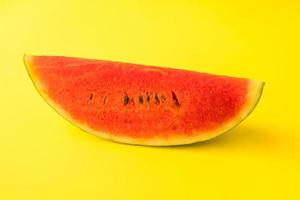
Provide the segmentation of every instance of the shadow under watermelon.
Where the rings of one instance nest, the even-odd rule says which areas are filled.
[[[271,126],[265,125],[263,126],[245,125],[236,127],[229,131],[224,134],[210,140],[187,145],[178,146],[169,148],[175,148],[195,151],[206,151],[229,152],[231,153],[237,151],[240,153],[244,152],[246,153],[264,153],[278,155],[278,153],[283,153],[287,146],[290,142],[292,138],[284,137],[281,130]]]

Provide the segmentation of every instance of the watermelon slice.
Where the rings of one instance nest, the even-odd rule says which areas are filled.
[[[158,146],[177,145],[193,143],[213,138],[229,130],[238,124],[249,115],[259,101],[263,89],[264,83],[260,81],[222,76],[183,70],[109,61],[55,56],[33,56],[25,55],[24,60],[27,70],[36,88],[43,98],[60,114],[68,120],[82,129],[101,137],[119,142],[133,144]]]

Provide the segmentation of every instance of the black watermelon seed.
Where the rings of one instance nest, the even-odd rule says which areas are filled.
[[[127,105],[129,102],[129,96],[126,94],[124,97],[124,105]]]
[[[143,104],[144,98],[143,100],[143,96],[139,96],[139,103],[142,104]]]
[[[173,90],[172,92],[172,96],[174,104],[179,107],[180,105],[180,104],[175,92]]]
[[[159,98],[156,92],[155,94],[155,98],[154,96],[155,101],[155,105],[156,103],[158,105],[160,102]]]
[[[149,102],[150,102],[150,96],[147,91],[146,96],[146,101]]]
[[[106,104],[107,100],[107,96],[105,96],[103,102],[103,104]]]

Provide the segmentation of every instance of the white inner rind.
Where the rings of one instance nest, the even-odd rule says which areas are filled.
[[[124,143],[141,145],[158,146],[165,146],[178,145],[189,144],[207,140],[211,139],[228,131],[236,126],[241,122],[252,112],[259,100],[261,96],[264,86],[264,82],[253,80],[249,81],[247,99],[243,108],[243,109],[230,120],[222,125],[217,129],[210,131],[195,133],[190,136],[186,137],[178,135],[174,135],[168,138],[157,137],[145,138],[132,138],[124,136],[118,136],[96,130],[93,129],[86,124],[75,120],[69,113],[64,110],[64,108],[57,104],[48,96],[42,83],[33,71],[32,69],[31,62],[32,56],[28,56],[24,55],[24,61],[27,71],[33,82],[35,87],[39,93],[52,108],[69,121],[85,131],[106,139],[111,140],[118,142]]]

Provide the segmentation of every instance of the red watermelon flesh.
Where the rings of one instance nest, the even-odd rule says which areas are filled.
[[[192,143],[212,138],[225,132],[238,124],[252,111],[259,100],[263,87],[263,82],[241,78],[228,77],[190,71],[110,61],[54,56],[27,56],[24,59],[27,70],[41,96],[59,113],[82,129],[108,139],[126,143],[148,145],[175,145]]]

